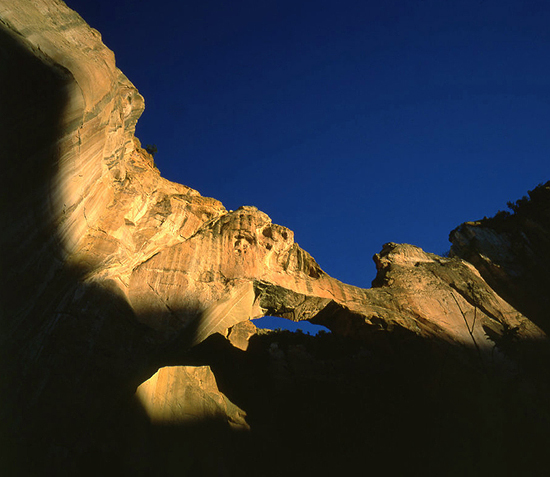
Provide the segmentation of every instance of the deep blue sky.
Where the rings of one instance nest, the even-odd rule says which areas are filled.
[[[136,131],[143,144],[157,144],[156,162],[164,176],[222,201],[229,210],[252,204],[270,215],[273,220],[294,230],[296,241],[313,255],[326,272],[346,282],[368,288],[375,272],[371,257],[388,241],[413,243],[431,252],[442,253],[449,248],[448,233],[462,222],[490,216],[550,177],[550,1],[479,1],[405,0],[364,1],[208,0],[66,0],[92,26],[100,31],[107,46],[115,52],[118,65],[145,97],[146,109]]]

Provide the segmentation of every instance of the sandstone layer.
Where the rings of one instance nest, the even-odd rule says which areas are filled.
[[[483,373],[494,373],[501,379],[517,379],[535,360],[531,350],[546,347],[543,300],[529,308],[525,299],[515,299],[527,290],[521,279],[541,267],[536,254],[547,245],[548,215],[510,219],[525,232],[508,235],[467,224],[454,233],[453,258],[443,258],[407,244],[386,244],[375,258],[378,273],[371,289],[355,288],[327,275],[313,258],[295,243],[293,233],[250,205],[228,212],[220,202],[162,178],[149,155],[134,136],[135,125],[144,108],[143,97],[116,66],[113,53],[102,44],[100,35],[59,0],[15,0],[0,6],[0,56],[10,67],[0,69],[0,132],[3,145],[1,274],[2,441],[15,471],[35,473],[45,465],[80,476],[84,468],[97,473],[116,461],[122,471],[138,469],[128,463],[141,460],[127,449],[156,448],[146,436],[139,446],[129,437],[155,425],[155,415],[177,415],[191,392],[196,398],[190,409],[203,408],[203,417],[219,422],[225,431],[236,423],[266,438],[277,425],[262,414],[272,412],[257,403],[272,396],[274,409],[288,409],[293,390],[302,401],[311,393],[332,397],[320,399],[309,421],[317,420],[321,409],[333,409],[327,429],[316,428],[324,440],[344,430],[336,421],[351,425],[354,438],[369,425],[368,442],[385,426],[359,404],[368,398],[368,382],[380,379],[374,363],[392,362],[389,376],[407,383],[404,398],[420,391],[415,380],[401,374],[400,366],[407,361],[430,370],[419,374],[435,387],[433,362],[450,362],[449,369],[460,376],[470,369],[481,389],[485,384]],[[322,359],[300,344],[287,349],[255,332],[248,320],[267,315],[324,324],[338,337],[334,350]],[[173,368],[171,386],[158,386],[159,379],[141,389],[142,411],[150,409],[152,421],[145,425],[131,413],[134,390],[164,365],[207,365],[215,361],[221,377],[220,390],[206,368]],[[496,255],[513,248],[518,234],[529,258],[517,274],[518,255],[507,251],[504,266]],[[305,427],[274,411],[288,427],[283,430],[312,440]],[[381,407],[396,389],[382,379],[376,404]],[[251,380],[245,384],[231,366],[240,361]],[[352,402],[357,424],[349,413],[338,414],[348,401]],[[246,424],[239,408],[255,410],[254,418]],[[449,399],[457,388],[449,383],[441,392]],[[138,471],[150,473],[154,455]],[[334,369],[347,369],[343,385]],[[341,346],[347,350],[341,360],[333,355]],[[222,458],[215,469],[232,467]],[[356,388],[349,368],[363,384]],[[201,383],[195,384],[198,371],[205,372]],[[261,460],[248,475],[257,475]],[[471,440],[468,432],[460,432],[461,439]],[[407,426],[420,425],[416,420],[407,420]],[[268,384],[257,386],[264,374]]]
[[[150,378],[138,387],[136,393],[152,422],[170,425],[212,419],[229,419],[229,423],[234,429],[248,430],[249,426],[246,422],[246,413],[233,404],[219,390],[214,376],[209,366],[188,367],[180,366],[169,366],[161,368]]]

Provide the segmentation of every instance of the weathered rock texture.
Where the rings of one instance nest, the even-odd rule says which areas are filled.
[[[510,205],[514,211],[513,215],[501,212],[493,218],[463,224],[451,232],[450,237],[452,244],[451,253],[469,261],[478,269],[485,280],[505,299],[547,332],[550,332],[550,296],[548,292],[550,288],[550,215],[550,181],[529,191],[529,195]]]
[[[211,419],[228,419],[230,426],[236,429],[248,430],[249,426],[246,422],[246,413],[233,404],[219,390],[214,376],[209,366],[168,366],[161,368],[150,378],[138,387],[136,393],[144,408],[153,423],[171,425]]]
[[[410,245],[386,244],[375,260],[379,273],[369,291],[341,283],[324,272],[313,258],[295,243],[292,232],[252,206],[228,212],[221,203],[187,187],[164,180],[134,136],[135,123],[145,107],[141,95],[115,65],[113,54],[101,43],[100,35],[59,0],[14,0],[0,5],[0,56],[6,68],[0,68],[0,133],[3,146],[1,275],[2,443],[14,472],[37,473],[46,466],[72,474],[104,472],[106,467],[141,474],[169,472],[153,465],[160,459],[144,450],[177,441],[173,429],[159,437],[154,417],[162,409],[177,409],[191,392],[218,403],[207,412],[227,433],[230,423],[241,422],[238,409],[214,390],[213,377],[208,374],[209,392],[181,367],[171,386],[149,387],[142,407],[133,401],[134,389],[163,365],[217,365],[219,389],[248,414],[252,437],[224,440],[217,459],[199,450],[187,455],[182,468],[192,476],[207,468],[215,474],[277,475],[282,472],[310,473],[339,468],[334,462],[344,457],[354,464],[370,445],[369,459],[388,459],[393,451],[372,443],[381,432],[386,441],[401,433],[394,451],[413,459],[416,451],[428,458],[410,429],[423,426],[422,435],[468,474],[479,464],[470,454],[460,463],[460,449],[442,449],[438,435],[461,425],[453,411],[458,405],[472,430],[459,430],[453,443],[475,449],[478,429],[490,436],[480,440],[492,457],[480,459],[485,469],[493,457],[504,458],[511,449],[508,433],[502,451],[492,447],[493,429],[512,421],[517,436],[523,431],[521,419],[506,419],[519,395],[499,401],[500,418],[488,417],[475,404],[489,407],[496,390],[486,391],[486,372],[501,379],[519,379],[537,404],[527,403],[546,422],[549,410],[537,403],[547,386],[521,374],[543,359],[532,353],[546,346],[546,334],[533,322],[546,308],[541,300],[534,311],[512,297],[522,290],[521,277],[508,293],[496,294],[513,271],[518,256],[508,253],[509,265],[476,268],[458,255],[474,262],[504,237],[480,240],[473,256],[456,249],[471,236],[496,237],[495,233],[465,226],[455,237],[455,258],[442,258]],[[320,354],[298,343],[287,348],[256,333],[244,322],[267,314],[326,325],[339,338]],[[285,437],[298,446],[300,440],[310,442],[307,460],[300,460],[294,446],[282,447],[293,456],[272,467],[260,442],[280,443]],[[517,226],[527,227],[524,249],[535,252],[547,242],[547,210],[539,219],[530,216]],[[428,425],[407,416],[409,399],[426,415],[437,408]],[[243,472],[241,443],[256,448],[254,466]],[[153,422],[143,421],[143,409],[152,409]],[[437,407],[441,396],[451,400],[447,409]],[[471,382],[474,397],[458,388]],[[447,418],[454,426],[437,427],[434,423]],[[537,444],[548,436],[537,426]],[[292,410],[294,396],[304,417]],[[460,385],[440,376],[460,376]],[[197,441],[192,437],[182,440],[183,447]],[[527,276],[534,258],[519,275]],[[189,432],[178,422],[177,433]],[[516,236],[507,234],[512,249]],[[143,449],[139,456],[128,449]]]

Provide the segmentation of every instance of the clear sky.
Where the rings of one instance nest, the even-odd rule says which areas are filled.
[[[550,1],[344,0],[189,0],[67,0],[67,4],[102,34],[105,44],[115,52],[118,65],[144,96],[147,108],[136,129],[142,144],[155,144],[159,150],[155,158],[163,176],[221,200],[229,210],[252,204],[295,232],[295,239],[332,276],[357,286],[368,287],[376,272],[371,257],[388,241],[412,243],[439,255],[449,249],[448,233],[462,222],[490,216],[550,177]]]

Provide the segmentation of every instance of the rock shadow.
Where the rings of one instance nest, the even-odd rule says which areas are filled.
[[[127,404],[137,386],[147,375],[153,348],[150,331],[133,320],[133,311],[116,289],[85,283],[84,279],[89,271],[85,264],[68,265],[59,228],[60,215],[56,209],[55,199],[59,182],[60,144],[78,125],[66,123],[64,116],[74,79],[70,73],[5,25],[0,22],[0,154],[2,158],[0,185],[2,231],[0,235],[0,440],[2,471],[6,475],[78,475],[77,468],[86,456],[101,449],[108,453],[108,439],[101,442],[123,404]]]

